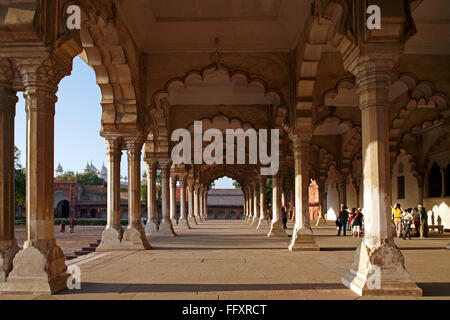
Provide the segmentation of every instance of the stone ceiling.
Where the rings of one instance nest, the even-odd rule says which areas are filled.
[[[118,0],[118,10],[134,38],[139,48],[144,52],[201,51],[210,51],[218,48],[223,51],[288,51],[295,48],[307,17],[310,13],[310,1],[306,0],[164,0]],[[214,40],[217,36],[220,40],[218,47]]]

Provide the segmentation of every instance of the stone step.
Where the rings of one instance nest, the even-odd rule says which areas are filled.
[[[66,255],[65,258],[65,260],[71,260],[76,258],[79,256],[73,255]]]
[[[90,253],[91,252],[85,251],[75,251],[74,254],[78,256],[86,255]]]
[[[89,252],[94,252],[96,248],[90,247],[84,247],[83,246],[82,251]]]

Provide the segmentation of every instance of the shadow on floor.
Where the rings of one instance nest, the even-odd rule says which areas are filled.
[[[162,247],[152,246],[152,250],[185,250],[202,251],[207,250],[205,251],[211,250],[215,251],[226,250],[281,250],[286,249],[287,251],[287,246],[279,247]]]
[[[348,290],[343,284],[337,283],[316,283],[294,284],[135,284],[125,283],[121,284],[103,283],[97,283],[83,282],[80,290],[65,290],[57,295],[79,294],[83,294],[87,293],[91,294],[102,293],[130,293],[175,292],[218,292],[241,291],[249,291],[296,290],[332,290],[343,289]]]
[[[423,296],[426,297],[441,296],[446,297],[450,297],[450,283],[416,283],[423,291]]]

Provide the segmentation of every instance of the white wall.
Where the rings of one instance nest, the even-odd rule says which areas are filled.
[[[409,161],[409,157],[406,153],[402,153],[397,157],[397,161],[394,163],[392,173],[392,204],[400,203],[403,209],[418,207],[416,206],[420,203],[419,197],[419,190],[417,180],[414,176],[411,170],[411,165]],[[397,176],[405,176],[405,199],[398,199],[397,184]],[[399,166],[401,162],[403,165],[403,173],[399,173]]]
[[[423,204],[428,213],[428,223],[431,224],[431,211],[435,212],[434,213],[435,224],[437,224],[437,219],[439,215],[442,219],[442,223],[446,229],[450,229],[450,197],[446,197],[444,198],[425,198]]]
[[[349,182],[347,182],[346,189],[346,196],[347,204],[346,204],[349,209],[355,208],[359,207],[357,205],[357,198],[356,191],[352,184]]]
[[[339,215],[339,201],[338,192],[336,187],[330,184],[328,187],[327,192],[327,208],[326,219],[329,220],[336,220],[338,215]]]

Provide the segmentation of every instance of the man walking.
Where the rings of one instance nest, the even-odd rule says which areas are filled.
[[[403,213],[404,232],[403,238],[405,241],[407,236],[410,241],[411,239],[411,226],[413,221],[412,208],[409,208]]]
[[[341,234],[341,229],[343,229],[343,236],[346,236],[346,227],[349,215],[347,209],[348,209],[347,206],[343,205],[338,219],[339,221],[339,225],[338,236],[342,235]]]
[[[420,222],[420,238],[426,238],[428,235],[428,226],[427,219],[428,219],[426,210],[424,209],[422,205],[418,205],[419,216]]]

